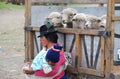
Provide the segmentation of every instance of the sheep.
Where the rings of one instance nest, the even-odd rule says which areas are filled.
[[[64,26],[64,28],[72,28],[72,19],[74,15],[76,15],[77,12],[78,11],[73,8],[65,8],[67,9],[63,9],[61,13],[62,15],[62,22]]]
[[[63,27],[62,22],[62,18],[61,13],[57,12],[51,12],[46,19],[46,22],[47,20],[49,24],[51,22],[53,26],[58,27]]]
[[[66,52],[65,50],[64,54],[66,59],[66,64],[68,65],[72,65],[72,56],[70,52]]]
[[[106,26],[106,21],[107,15],[103,15],[99,18],[101,19],[100,26],[101,27],[105,28]]]
[[[100,28],[100,24],[101,20],[99,17],[92,15],[86,15],[87,19],[86,18],[85,28],[88,29],[99,29]]]
[[[73,23],[73,28],[84,29],[85,29],[85,25],[86,21],[87,17],[86,19],[86,14],[82,13],[78,13],[73,17],[72,21]]]

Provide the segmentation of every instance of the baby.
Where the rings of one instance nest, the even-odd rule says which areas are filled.
[[[45,50],[44,52],[45,49],[42,50],[34,59],[31,65],[31,67],[29,63],[27,63],[23,66],[23,70],[29,70],[29,69],[33,71],[39,70],[43,70],[45,74],[47,74],[52,71],[52,67],[56,66],[55,65],[55,63],[57,63],[59,61],[60,57],[60,51],[62,51],[62,46],[58,45],[59,44],[54,44],[54,46],[52,48],[48,49],[47,53]]]

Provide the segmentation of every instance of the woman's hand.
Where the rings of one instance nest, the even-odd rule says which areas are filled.
[[[30,74],[31,75],[35,73],[32,69],[27,70],[23,69],[23,72],[26,74]]]

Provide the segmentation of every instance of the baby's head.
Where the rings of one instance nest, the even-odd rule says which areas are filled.
[[[58,45],[59,44],[54,44],[54,46],[50,49],[48,51],[46,55],[46,60],[50,66],[51,65],[54,66],[56,62],[57,63],[59,61],[60,57],[60,51],[62,50],[62,46]]]

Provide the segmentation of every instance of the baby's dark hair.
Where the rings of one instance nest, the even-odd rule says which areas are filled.
[[[58,37],[57,33],[55,32],[51,32],[53,33],[49,33],[45,35],[44,35],[47,39],[53,43],[57,43]]]

